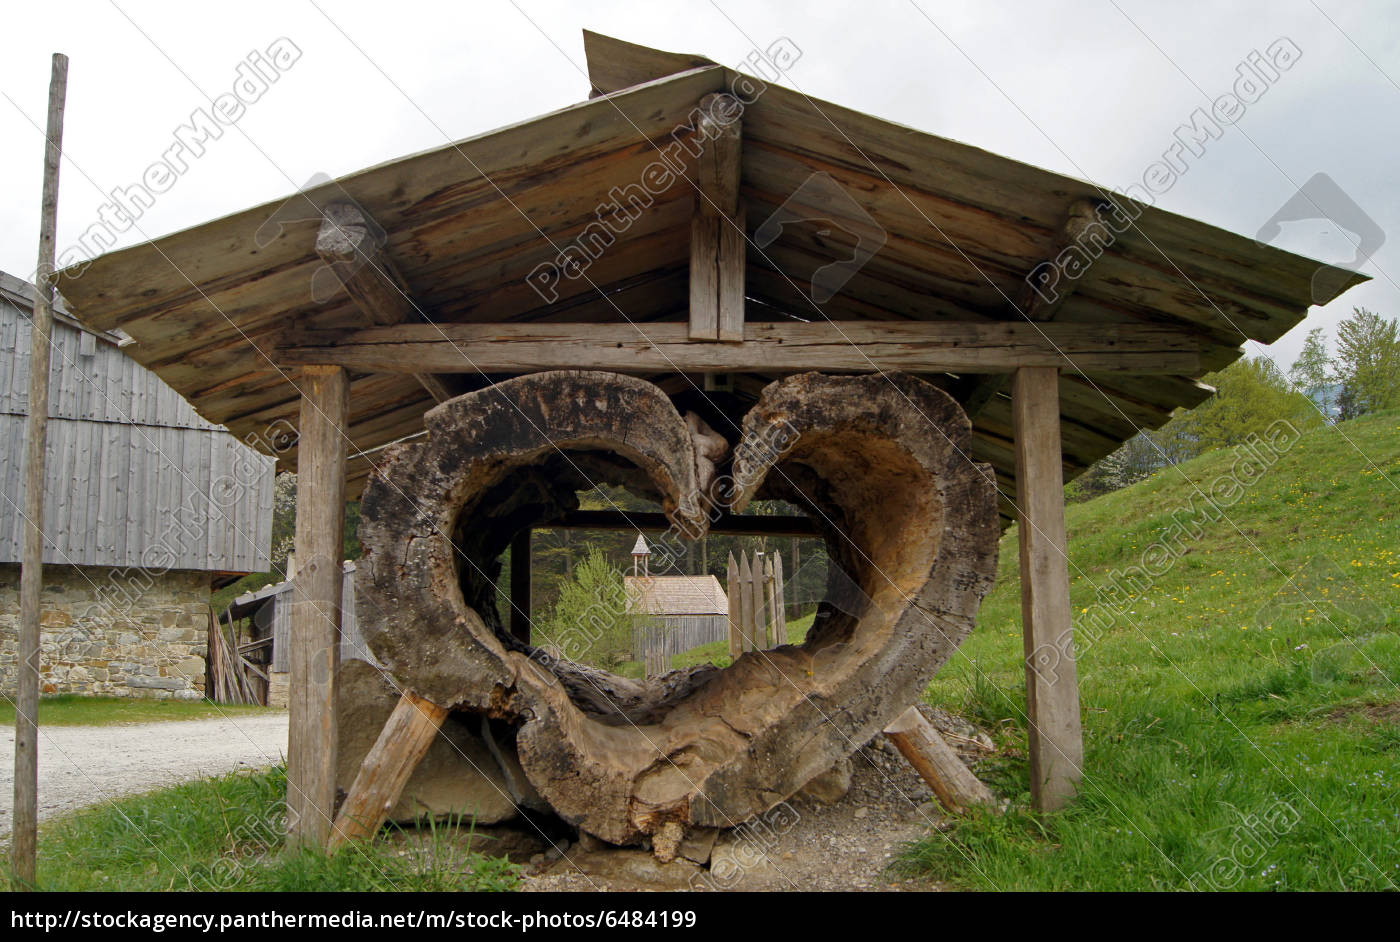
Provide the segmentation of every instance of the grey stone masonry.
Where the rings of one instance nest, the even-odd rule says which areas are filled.
[[[204,697],[211,583],[210,573],[189,571],[157,573],[147,570],[45,565],[41,623],[41,693],[194,700]],[[5,563],[0,566],[0,687],[7,698],[16,695],[20,566]]]

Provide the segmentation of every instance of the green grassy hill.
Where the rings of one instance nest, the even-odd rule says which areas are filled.
[[[1397,888],[1400,884],[1400,481],[1400,413],[1385,413],[1315,431],[1271,449],[1230,449],[1209,454],[1129,488],[1069,509],[1070,563],[1086,746],[1086,773],[1081,796],[1069,811],[1038,820],[1025,812],[1027,778],[1017,548],[1015,528],[1002,539],[999,584],[983,605],[978,628],[930,688],[928,698],[999,731],[1002,751],[978,772],[1014,803],[1008,815],[978,817],[924,840],[911,854],[912,864],[956,885],[999,889],[1268,888]]]

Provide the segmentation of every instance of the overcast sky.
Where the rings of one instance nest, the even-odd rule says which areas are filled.
[[[1269,348],[1251,346],[1287,368],[1311,326],[1332,327],[1356,305],[1400,315],[1400,212],[1394,180],[1400,141],[1400,10],[1386,4],[1338,2],[1177,3],[1137,2],[1018,3],[863,0],[859,3],[671,2],[336,2],[332,0],[222,3],[48,2],[6,6],[6,55],[0,66],[0,170],[6,183],[0,198],[0,269],[23,276],[34,270],[49,52],[71,56],[59,222],[59,249],[76,244],[114,187],[132,185],[171,145],[175,128],[235,83],[238,63],[285,36],[302,55],[144,214],[120,244],[142,241],[285,195],[319,172],[337,175],[564,107],[588,96],[581,28],[664,49],[702,54],[729,66],[784,36],[803,52],[782,83],[805,93],[1118,190],[1141,181],[1197,107],[1232,89],[1245,60],[1283,37],[1302,50],[1296,65],[1269,81],[1238,122],[1207,143],[1157,205],[1251,236],[1310,178],[1325,173],[1390,237],[1360,268],[1375,280],[1353,290]],[[1322,223],[1289,225],[1276,244],[1325,260],[1349,260],[1356,248],[1336,227]]]

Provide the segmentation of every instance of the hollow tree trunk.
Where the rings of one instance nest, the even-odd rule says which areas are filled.
[[[536,373],[443,403],[427,414],[427,440],[393,448],[364,491],[360,534],[365,550],[358,587],[365,640],[399,683],[442,708],[473,711],[515,724],[519,765],[545,802],[586,831],[617,844],[635,841],[668,825],[731,827],[775,806],[868,740],[907,708],[967,634],[995,572],[997,517],[992,473],[970,460],[970,422],[950,397],[926,383],[901,375],[838,377],[807,374],[770,384],[744,422],[708,493],[699,493],[696,481],[710,476],[686,422],[657,387],[638,379],[601,372]],[[518,529],[547,524],[577,506],[575,492],[603,481],[657,500],[688,539],[703,533],[712,504],[741,510],[752,498],[790,501],[814,517],[826,535],[831,561],[827,596],[803,645],[746,653],[729,668],[697,667],[638,682],[577,663],[598,633],[589,623],[526,644],[512,637],[491,603],[501,554]]]

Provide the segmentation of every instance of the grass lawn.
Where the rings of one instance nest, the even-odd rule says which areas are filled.
[[[66,726],[94,726],[211,718],[274,712],[260,706],[216,704],[206,700],[190,701],[95,697],[61,695],[40,698],[39,721],[41,725]],[[15,706],[10,700],[0,701],[0,723],[13,727],[15,720]]]
[[[1400,884],[1400,524],[1400,415],[1389,412],[1308,434],[1251,485],[1220,519],[1175,531],[1172,513],[1188,506],[1193,490],[1225,475],[1240,456],[1232,450],[1213,453],[1129,488],[1069,509],[1070,561],[1086,749],[1084,781],[1079,799],[1065,812],[1036,819],[1024,810],[1028,797],[1017,546],[1014,529],[1002,541],[998,585],[982,607],[979,626],[932,685],[927,698],[998,731],[1004,754],[979,770],[997,792],[1015,799],[1010,814],[974,818],[922,841],[909,854],[909,865],[958,886],[992,889],[1394,889]],[[1169,566],[1120,606],[1096,598],[1126,566],[1140,565],[1153,544],[1173,546]],[[1159,573],[1164,554],[1149,557]]]
[[[510,890],[518,883],[518,869],[505,860],[476,852],[486,842],[472,839],[470,829],[439,828],[414,834],[407,840],[362,841],[331,857],[318,852],[287,853],[283,847],[285,775],[281,768],[257,773],[242,773],[190,783],[81,811],[40,827],[38,886],[47,891],[257,890],[262,891],[425,891]],[[0,880],[0,889],[10,890],[8,867]]]

